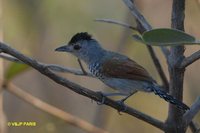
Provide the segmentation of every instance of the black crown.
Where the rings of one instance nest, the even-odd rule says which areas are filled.
[[[69,44],[75,43],[81,40],[92,40],[92,36],[86,32],[80,32],[82,33],[78,33],[73,36],[69,42]]]

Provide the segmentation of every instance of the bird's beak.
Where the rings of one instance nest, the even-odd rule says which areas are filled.
[[[59,47],[55,49],[55,51],[62,52],[71,52],[71,50],[69,46],[70,45],[65,45],[60,47]]]

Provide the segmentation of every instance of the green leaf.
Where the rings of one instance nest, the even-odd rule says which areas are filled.
[[[28,65],[17,63],[13,62],[15,63],[11,63],[5,74],[5,78],[6,80],[10,80],[19,74],[27,70],[29,67]]]
[[[151,45],[168,46],[185,45],[200,44],[200,41],[197,40],[192,36],[182,31],[174,29],[162,28],[158,29],[154,29],[143,33],[142,38],[145,43]]]

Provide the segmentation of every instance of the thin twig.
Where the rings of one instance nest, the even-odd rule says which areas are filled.
[[[118,21],[110,19],[95,19],[95,21],[100,22],[110,23],[122,26],[126,28],[133,29],[131,30],[136,30],[137,32],[137,28],[134,27],[126,23],[125,23]]]
[[[63,120],[67,123],[80,128],[86,131],[86,132],[93,133],[108,133],[108,132],[102,129],[98,128],[91,124],[81,119],[55,107],[43,101],[42,101],[28,93],[24,91],[18,87],[11,83],[7,83],[9,84],[5,85],[7,90],[16,96],[20,98],[26,102],[32,105],[41,110],[46,112]]]
[[[104,104],[105,104],[117,110],[121,110],[124,106],[120,104],[120,103],[103,96],[102,95],[101,93],[98,93],[86,88],[79,85],[68,80],[64,78],[59,76],[48,69],[47,67],[33,59],[26,56],[16,50],[1,42],[0,43],[0,48],[2,51],[3,52],[13,56],[18,59],[22,61],[26,64],[32,67],[38,71],[42,74],[46,76],[57,83],[68,88],[69,89],[79,94],[87,97],[98,102],[102,102],[103,98],[104,100]],[[154,118],[143,113],[132,108],[127,106],[126,110],[121,111],[137,118],[146,122],[162,130],[165,130],[166,127],[165,127],[164,123]]]
[[[83,74],[87,75],[88,74],[85,70],[82,64],[80,59],[79,58],[77,59],[81,69],[83,73]]]
[[[168,57],[170,54],[170,53],[169,49],[164,46],[160,46],[161,50],[164,54],[165,58],[168,59]]]
[[[165,91],[168,92],[169,90],[169,84],[165,74],[161,65],[156,55],[155,54],[154,50],[153,49],[153,48],[148,45],[147,45],[149,52],[152,58],[158,72],[159,73],[163,83]]]
[[[9,55],[1,54],[0,53],[0,58],[2,58],[13,62],[20,63],[24,63],[19,60]]]
[[[197,99],[191,107],[189,111],[185,113],[183,117],[183,121],[185,121],[185,125],[187,126],[192,120],[196,114],[200,111],[200,97],[197,98]]]
[[[152,28],[149,23],[148,23],[144,17],[138,10],[135,4],[129,0],[123,0],[126,5],[130,10],[133,16],[141,23],[142,27],[145,27],[143,28],[147,30],[147,31],[152,29]]]
[[[181,68],[184,68],[188,66],[193,63],[199,59],[200,59],[200,50],[196,52],[191,55],[183,60],[181,66]]]
[[[50,64],[40,63],[43,65],[47,68],[56,72],[65,72],[70,73],[75,75],[84,76],[95,77],[89,72],[85,72],[88,74],[83,73],[83,71],[79,69],[76,69],[67,67],[63,67],[59,65],[54,64]],[[18,59],[13,57],[9,55],[4,54],[0,54],[0,58],[6,59],[6,60],[19,63],[24,63]]]

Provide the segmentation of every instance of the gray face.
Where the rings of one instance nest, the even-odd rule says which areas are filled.
[[[68,52],[79,58],[83,60],[87,63],[88,63],[92,60],[99,58],[99,56],[101,56],[103,50],[97,41],[91,38],[91,36],[86,33],[79,33],[72,37],[72,38],[69,43],[54,50],[64,52]]]
[[[92,44],[91,39],[90,41],[86,40],[80,40],[80,41],[73,43],[67,44],[56,49],[56,51],[64,52],[68,52],[78,57],[81,57],[89,54],[90,51],[91,53],[94,48],[95,46],[93,43],[95,43],[94,40]]]

